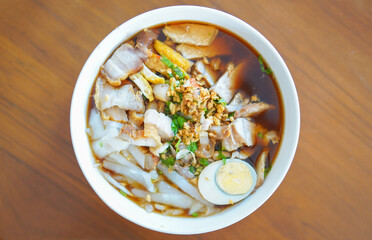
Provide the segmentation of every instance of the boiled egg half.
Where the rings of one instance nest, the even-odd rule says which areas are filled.
[[[253,167],[246,162],[238,159],[227,159],[225,165],[222,160],[214,162],[205,167],[201,173],[198,180],[198,187],[201,194],[207,201],[217,205],[226,205],[235,203],[247,197],[254,189],[257,179],[257,175]]]

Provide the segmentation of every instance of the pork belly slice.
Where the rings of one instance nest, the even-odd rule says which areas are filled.
[[[129,111],[128,113],[129,121],[133,124],[139,127],[143,124],[144,116],[144,114],[135,112],[136,111]]]
[[[135,93],[132,85],[129,84],[118,87],[114,87],[109,84],[102,78],[98,78],[96,82],[94,98],[96,107],[102,111],[116,106],[122,109],[127,110],[131,110],[139,112],[145,112],[145,107],[141,92],[139,91]]]
[[[235,112],[234,117],[238,118],[241,117],[251,117],[256,116],[270,109],[274,109],[275,108],[274,106],[264,102],[259,102],[257,103],[251,103],[244,106],[239,110]]]
[[[238,80],[246,64],[242,63],[235,67],[231,64],[228,66],[228,70],[220,77],[215,85],[210,88],[211,91],[215,91],[221,98],[223,98],[226,103],[229,103],[232,99],[235,93],[235,84]]]
[[[164,34],[175,42],[178,43],[185,43],[198,46],[209,46],[214,40],[218,33],[218,29],[215,27],[206,25],[198,24],[184,23],[186,24],[177,24],[165,26],[163,30]]]
[[[136,73],[141,70],[143,62],[149,56],[145,52],[139,49],[134,47],[127,43],[125,43],[120,46],[101,68],[101,73],[108,81],[111,85],[116,86],[120,85],[122,80],[124,80],[131,74]]]
[[[171,118],[162,113],[157,112],[155,109],[148,109],[145,113],[144,121],[145,129],[147,124],[152,125],[156,127],[158,131],[158,133],[163,141],[168,141],[172,139],[174,135],[174,134],[171,128],[172,120]]]
[[[139,48],[145,50],[149,47],[158,36],[159,32],[151,29],[146,29],[139,33],[138,35],[136,43],[136,48]]]
[[[121,122],[127,122],[128,120],[128,118],[125,110],[120,108],[116,106],[109,108],[102,111],[102,118],[105,120],[111,120]]]
[[[170,101],[170,97],[167,94],[168,91],[170,86],[168,85],[170,84],[157,84],[153,86],[153,92],[155,96],[155,98],[161,101],[165,102]]]
[[[195,70],[199,73],[203,75],[206,81],[210,87],[214,85],[217,79],[217,73],[209,68],[203,61],[200,60],[195,63]]]
[[[256,188],[262,185],[265,177],[265,170],[267,158],[268,158],[269,150],[268,148],[264,148],[258,157],[256,161],[255,168],[257,175],[257,177]]]
[[[190,59],[191,60],[206,57],[210,58],[215,56],[228,55],[232,54],[231,50],[228,46],[227,41],[223,38],[218,38],[209,46],[198,46],[187,44],[180,44],[176,46],[176,50],[180,52],[186,59]]]
[[[234,112],[239,110],[243,108],[243,106],[247,105],[248,104],[250,100],[248,98],[244,98],[244,94],[240,91],[236,93],[230,103],[226,106],[226,110],[229,112]]]
[[[244,118],[238,118],[233,121],[228,127],[231,128],[231,134],[227,137],[222,139],[222,143],[224,147],[227,151],[233,151],[239,148],[239,147],[246,146],[250,147],[254,145],[255,143],[255,127],[254,123],[251,122]]]

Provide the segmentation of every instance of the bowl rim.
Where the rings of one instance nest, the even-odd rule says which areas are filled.
[[[222,11],[206,7],[187,5],[180,5],[155,9],[136,16],[128,20],[115,29],[102,40],[89,56],[82,69],[77,80],[72,97],[70,113],[70,128],[72,142],[76,158],[83,173],[88,182],[95,192],[107,206],[124,218],[148,229],[160,232],[174,234],[197,234],[209,232],[224,228],[241,220],[252,213],[265,202],[275,191],[281,183],[287,173],[292,162],[297,148],[300,130],[300,113],[298,97],[294,82],[287,66],[278,52],[264,36],[248,24],[236,17]],[[227,29],[227,25],[231,26],[228,30],[239,36],[242,40],[246,41],[259,52],[274,71],[282,97],[284,118],[281,143],[278,150],[273,168],[262,186],[256,190],[254,194],[231,207],[217,214],[208,217],[194,218],[171,217],[153,213],[149,214],[131,201],[122,197],[119,192],[106,182],[94,166],[93,158],[85,130],[87,126],[87,109],[90,91],[100,66],[114,50],[123,42],[141,30],[164,23],[174,21],[196,21],[208,23]],[[146,22],[145,26],[135,27],[137,23]],[[277,163],[280,157],[280,169]],[[89,88],[85,87],[90,82]],[[188,15],[185,13],[193,13]]]

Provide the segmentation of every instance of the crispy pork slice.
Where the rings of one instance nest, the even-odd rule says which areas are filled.
[[[101,111],[107,109],[111,108],[115,106],[125,110],[131,110],[139,112],[144,112],[145,108],[144,102],[140,92],[135,93],[132,85],[128,84],[120,87],[114,87],[109,84],[102,78],[98,78],[96,82],[94,98],[96,107]]]
[[[235,84],[240,76],[245,64],[243,62],[236,67],[235,68],[232,64],[230,65],[229,65],[228,69],[219,79],[215,85],[210,88],[210,90],[215,91],[220,97],[224,99],[226,103],[229,103],[232,99],[235,93]]]
[[[182,43],[184,44],[181,44],[177,45],[176,50],[180,52],[184,57],[191,60],[206,57],[210,58],[215,56],[228,55],[232,54],[231,50],[228,46],[227,41],[223,38],[218,38],[209,46],[198,46]]]
[[[231,128],[231,133],[229,136],[222,139],[222,143],[225,149],[229,151],[233,151],[239,148],[239,147],[246,146],[250,147],[254,145],[255,143],[255,134],[254,123],[251,122],[244,118],[238,118],[233,121],[228,127]]]
[[[250,147],[254,145],[255,143],[255,127],[254,123],[251,122],[244,118],[237,118],[231,123],[234,136],[237,141],[243,145]]]
[[[265,148],[264,148],[258,157],[256,161],[255,168],[257,175],[257,177],[256,188],[262,185],[265,177],[265,170],[266,162],[268,157],[269,151],[269,149]]]
[[[156,99],[160,100],[164,102],[170,101],[170,97],[167,94],[167,93],[169,89],[169,84],[157,84],[153,86],[153,91]]]
[[[138,113],[134,111],[128,111],[128,114],[130,122],[134,124],[139,127],[143,124],[144,116],[144,114],[142,113]]]
[[[233,151],[237,149],[243,145],[237,141],[232,132],[230,129],[231,133],[228,137],[222,139],[222,146],[228,151]],[[232,128],[230,124],[228,127],[228,128]]]
[[[209,139],[208,142],[208,144],[202,144],[201,141],[196,152],[195,153],[196,156],[200,158],[212,158],[215,148],[215,140],[211,139]]]
[[[172,120],[171,118],[162,113],[157,112],[155,109],[148,109],[145,113],[144,122],[145,128],[147,124],[153,125],[157,128],[158,132],[158,133],[163,141],[167,141],[171,140],[174,135],[174,134],[171,128]]]
[[[175,42],[178,43],[185,43],[198,46],[209,46],[214,40],[218,33],[218,29],[212,26],[197,24],[186,23],[184,24],[177,24],[165,26],[163,30],[164,34]]]
[[[128,118],[125,110],[120,108],[116,106],[109,108],[102,111],[102,118],[105,120],[111,120],[121,122],[127,122],[128,120]]]
[[[230,103],[226,106],[226,110],[229,112],[234,112],[239,110],[243,108],[243,106],[247,105],[248,104],[250,100],[248,98],[244,98],[244,94],[240,91],[236,93]]]
[[[272,109],[275,107],[272,105],[268,104],[264,102],[260,102],[256,103],[251,103],[246,105],[239,110],[235,112],[234,117],[238,118],[241,117],[251,117],[256,116],[270,109]]]
[[[136,130],[133,136],[133,144],[137,146],[151,147],[155,147],[159,145],[156,140],[152,137],[146,136],[144,130]]]
[[[209,85],[210,87],[214,85],[217,79],[217,73],[209,68],[204,62],[199,60],[195,64],[195,70],[199,73],[203,75],[206,81]]]
[[[141,70],[143,62],[149,56],[143,51],[134,47],[127,43],[125,43],[120,46],[101,68],[101,72],[104,77],[108,80],[111,85],[115,86],[119,86],[122,80],[125,80],[129,75],[137,72]]]

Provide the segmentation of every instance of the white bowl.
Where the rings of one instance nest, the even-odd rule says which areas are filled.
[[[193,6],[175,6],[157,9],[147,12],[133,18],[124,23],[111,32],[96,48],[88,58],[77,80],[72,99],[70,117],[71,136],[74,149],[78,162],[87,180],[99,197],[114,211],[126,219],[146,228],[165,233],[180,234],[198,234],[217,230],[228,226],[248,216],[259,207],[273,194],[284,178],[292,162],[299,138],[300,114],[297,94],[294,83],[288,68],[279,54],[266,38],[248,24],[233,16],[223,12],[209,8]],[[198,21],[212,24],[226,29],[239,36],[254,47],[263,57],[272,69],[275,75],[282,95],[284,108],[284,126],[281,144],[271,171],[261,187],[254,193],[244,200],[222,212],[212,216],[195,218],[171,217],[147,212],[123,196],[106,181],[94,166],[94,161],[85,130],[87,126],[87,108],[91,89],[100,67],[114,50],[123,42],[143,29],[172,21]]]

